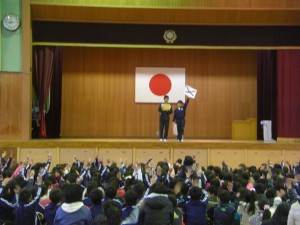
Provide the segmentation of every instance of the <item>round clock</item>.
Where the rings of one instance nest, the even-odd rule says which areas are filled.
[[[10,31],[14,31],[18,29],[20,25],[20,21],[18,16],[17,15],[9,14],[10,15],[6,15],[3,19],[3,24],[4,28],[5,28]]]

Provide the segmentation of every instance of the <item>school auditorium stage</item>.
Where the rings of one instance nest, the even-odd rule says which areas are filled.
[[[75,154],[81,160],[93,160],[96,155],[102,156],[104,161],[108,159],[118,162],[122,159],[130,163],[138,161],[141,162],[146,162],[149,158],[153,158],[153,164],[161,160],[167,159],[172,162],[179,158],[183,158],[186,155],[195,155],[198,162],[205,167],[208,165],[220,165],[223,160],[232,168],[237,167],[240,163],[244,163],[249,166],[254,165],[258,166],[263,162],[269,160],[273,163],[280,162],[284,160],[294,164],[299,162],[300,158],[300,142],[297,140],[287,141],[289,140],[278,140],[280,142],[248,141],[213,139],[187,139],[181,144],[174,139],[170,139],[166,142],[161,142],[157,139],[118,139],[100,138],[98,139],[53,139],[41,140],[19,141],[0,141],[0,150],[13,150],[15,160],[20,161],[25,160],[27,153],[36,162],[42,162],[46,160],[48,153],[52,153],[53,161],[52,165],[59,163],[71,163]]]

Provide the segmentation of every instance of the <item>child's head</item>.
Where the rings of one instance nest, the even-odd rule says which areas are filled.
[[[19,197],[19,202],[24,204],[29,203],[32,199],[32,193],[30,189],[28,188],[26,188],[22,190]]]
[[[102,191],[97,188],[93,189],[89,194],[89,197],[91,201],[93,204],[94,205],[99,205],[101,203],[102,199],[103,196]]]
[[[127,191],[125,195],[125,199],[126,205],[131,206],[133,206],[137,204],[138,196],[136,192],[132,190],[128,190],[130,191]]]
[[[221,204],[225,204],[229,203],[230,199],[230,195],[229,191],[222,189],[221,188],[218,194],[218,199]]]
[[[217,196],[219,189],[219,187],[214,185],[212,185],[207,189],[209,196]]]
[[[61,190],[57,188],[53,189],[50,192],[49,197],[52,203],[57,204],[60,202],[63,196],[63,194]]]
[[[167,103],[168,103],[169,99],[169,97],[170,96],[166,95],[164,97],[164,102]]]
[[[105,193],[106,197],[112,199],[116,197],[117,191],[116,187],[112,185],[110,185],[105,189]]]
[[[180,100],[177,102],[177,106],[180,107],[184,106],[183,105],[183,101],[181,100]]]
[[[81,201],[82,197],[82,191],[79,185],[75,184],[70,184],[66,186],[63,191],[64,195],[65,203],[72,203],[76,202]]]
[[[201,188],[195,186],[193,187],[189,190],[189,194],[192,200],[196,200],[196,201],[201,199],[202,192]]]

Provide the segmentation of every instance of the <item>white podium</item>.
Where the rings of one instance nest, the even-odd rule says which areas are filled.
[[[270,120],[263,120],[262,119],[261,124],[263,128],[263,135],[264,141],[272,141],[272,121]]]

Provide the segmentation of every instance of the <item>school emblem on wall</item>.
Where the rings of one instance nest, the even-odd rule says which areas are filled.
[[[173,44],[174,42],[177,38],[177,36],[174,30],[166,30],[163,36],[163,37],[167,44]]]

